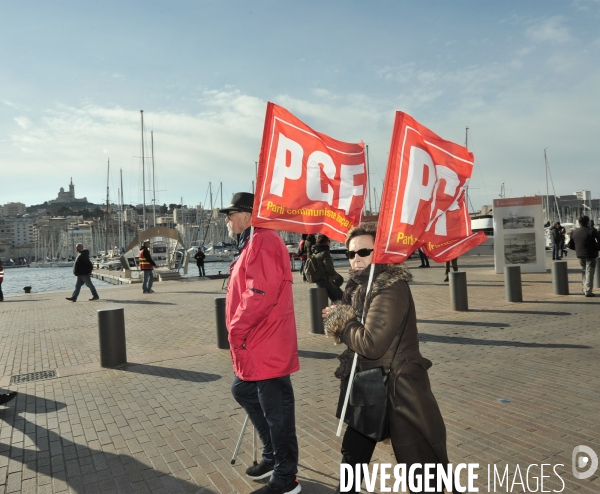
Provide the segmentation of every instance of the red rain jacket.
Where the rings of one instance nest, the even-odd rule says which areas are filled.
[[[226,307],[226,319],[229,336],[230,350],[235,374],[244,381],[257,381],[285,376],[299,370],[297,338],[292,289],[292,276],[288,251],[282,240],[274,231],[256,228],[252,238],[242,250],[241,256],[231,265]]]

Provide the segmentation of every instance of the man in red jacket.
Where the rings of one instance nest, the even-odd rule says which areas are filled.
[[[295,425],[295,404],[290,375],[299,370],[297,338],[292,289],[292,278],[288,249],[275,231],[264,229],[251,230],[251,218],[254,195],[249,193],[236,193],[231,205],[219,211],[228,215],[226,221],[230,235],[234,238],[239,235],[238,247],[240,252],[231,265],[226,307],[226,318],[231,353],[235,375],[232,385],[232,393],[237,402],[245,409],[255,427],[264,446],[261,463],[246,469],[246,476],[255,479],[271,478],[268,483],[254,492],[265,494],[297,494],[301,489],[297,480],[298,446]]]

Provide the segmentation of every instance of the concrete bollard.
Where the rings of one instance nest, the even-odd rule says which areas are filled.
[[[505,297],[507,302],[523,302],[522,292],[521,273],[520,266],[505,266],[504,269],[505,291]]]
[[[326,288],[313,287],[309,289],[309,306],[310,318],[311,334],[325,334],[322,315],[322,310],[328,306],[328,298]]]
[[[594,275],[594,279],[593,284],[594,288],[600,288],[600,263],[598,258],[596,262],[596,267]]]
[[[100,363],[102,367],[111,368],[117,367],[127,363],[125,329],[124,308],[113,308],[111,309],[104,309],[98,310],[99,337],[100,353]]]
[[[554,294],[561,295],[569,295],[568,268],[567,261],[552,261],[552,278],[553,290]]]
[[[228,339],[228,333],[226,325],[226,297],[215,297],[215,302],[216,328],[217,330],[217,347],[220,349],[229,349],[230,347]]]
[[[449,274],[450,302],[451,310],[456,311],[468,311],[467,279],[465,271],[451,271]]]

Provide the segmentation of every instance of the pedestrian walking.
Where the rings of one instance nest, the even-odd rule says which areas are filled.
[[[304,270],[305,265],[307,257],[305,245],[306,245],[306,240],[308,236],[307,234],[302,234],[301,240],[300,240],[298,248],[297,255],[301,261],[300,271],[302,275],[303,282],[307,282],[306,276]]]
[[[580,226],[571,233],[570,238],[574,241],[575,247],[576,255],[579,260],[582,271],[582,288],[583,292],[586,297],[594,297],[593,288],[593,282],[596,266],[598,254],[600,250],[600,235],[598,231],[589,225],[590,221],[589,217],[584,215],[578,219]]]
[[[89,258],[89,250],[85,249],[84,248],[83,244],[79,243],[75,246],[78,254],[75,260],[73,268],[73,274],[77,277],[75,289],[71,297],[67,297],[66,299],[72,302],[76,302],[81,289],[84,284],[90,289],[92,295],[91,302],[99,299],[96,289],[91,280],[91,274],[93,270],[93,265]]]
[[[253,479],[271,478],[268,483],[254,492],[264,494],[295,494],[302,490],[297,479],[298,449],[295,422],[295,401],[290,375],[299,370],[297,337],[292,290],[292,275],[287,247],[275,231],[251,227],[251,222],[254,194],[241,192],[233,196],[231,205],[219,212],[225,214],[230,237],[235,238],[239,234],[238,253],[231,266],[226,305],[226,323],[229,334],[230,351],[235,375],[231,387],[233,397],[245,410],[253,423],[263,445],[262,459],[259,464],[251,466],[246,470],[246,475]]]
[[[367,287],[370,274],[376,231],[372,225],[359,225],[348,233],[346,240],[351,269],[342,301],[323,310],[324,324],[327,336],[337,344],[345,344],[348,348],[339,356],[340,364],[334,375],[345,383],[349,378],[355,351],[358,355],[356,372],[384,369],[387,374],[388,422],[391,442],[396,462],[406,466],[406,471],[428,464],[437,464],[438,468],[431,469],[430,484],[435,487],[429,492],[444,492],[436,488],[436,473],[441,465],[445,470],[448,465],[445,425],[438,405],[432,392],[427,371],[433,364],[420,354],[416,311],[409,284],[413,277],[403,264],[381,264],[374,266],[372,286],[368,294]],[[353,471],[357,465],[370,463],[377,441],[359,426],[347,426],[341,445],[342,463],[351,465]],[[373,400],[373,396],[357,395],[356,400]],[[342,385],[339,403],[343,403],[345,391]],[[377,402],[369,401],[369,405],[377,406]],[[367,427],[374,425],[362,423]]]
[[[200,277],[204,277],[205,276],[204,263],[205,255],[202,249],[202,248],[199,247],[197,252],[194,257],[195,260],[199,271],[199,275]]]
[[[304,249],[306,253],[307,259],[308,260],[312,255],[312,248],[316,243],[316,238],[314,234],[308,234],[304,245]]]
[[[458,269],[457,258],[456,258],[449,261],[445,262],[445,277],[444,282],[448,282],[449,280],[450,265],[452,265],[452,268],[454,272],[458,271]]]
[[[422,268],[428,268],[430,267],[429,260],[427,256],[422,250],[420,247],[418,250],[420,258],[421,264],[419,267]]]
[[[330,251],[330,240],[326,235],[320,234],[316,238],[316,243],[312,248],[312,257],[311,261],[316,269],[312,276],[306,276],[310,281],[317,284],[318,287],[326,289],[329,299],[333,302],[340,300],[343,296],[343,292],[340,288],[344,281],[343,277],[338,273],[335,270]],[[310,269],[308,266],[306,269]]]
[[[562,260],[562,255],[564,243],[564,228],[562,228],[559,222],[555,222],[553,226],[550,229],[550,235],[552,242],[552,260]]]
[[[2,260],[0,260],[0,302],[4,301],[2,289],[2,285],[4,278],[4,268]]]
[[[154,278],[154,274],[153,269],[156,265],[152,258],[149,250],[150,244],[150,240],[145,240],[142,245],[140,249],[139,256],[139,266],[143,273],[143,294],[154,293],[152,289]]]

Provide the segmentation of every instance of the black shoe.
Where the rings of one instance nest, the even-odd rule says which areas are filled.
[[[444,280],[444,282],[448,282],[449,280],[449,279],[447,276]]]
[[[427,267],[427,266],[423,264],[417,267],[421,268]]]
[[[254,493],[265,494],[296,494],[301,491],[301,487],[297,479],[293,481],[293,482],[286,486],[280,486],[269,482],[265,485],[257,490],[253,491]]]
[[[88,300],[91,301],[99,300],[99,297],[94,297],[90,299]]]
[[[589,297],[595,297],[595,294],[591,292],[589,292],[584,294],[586,295],[584,296]]]
[[[66,300],[68,300],[72,302],[76,302],[76,299],[75,299],[71,297],[67,297]]]
[[[7,394],[0,394],[0,405],[6,404],[17,396],[17,392],[11,392]]]
[[[263,479],[271,475],[274,469],[274,462],[266,462],[262,459],[261,462],[255,465],[250,466],[246,471],[246,476],[255,480]]]

